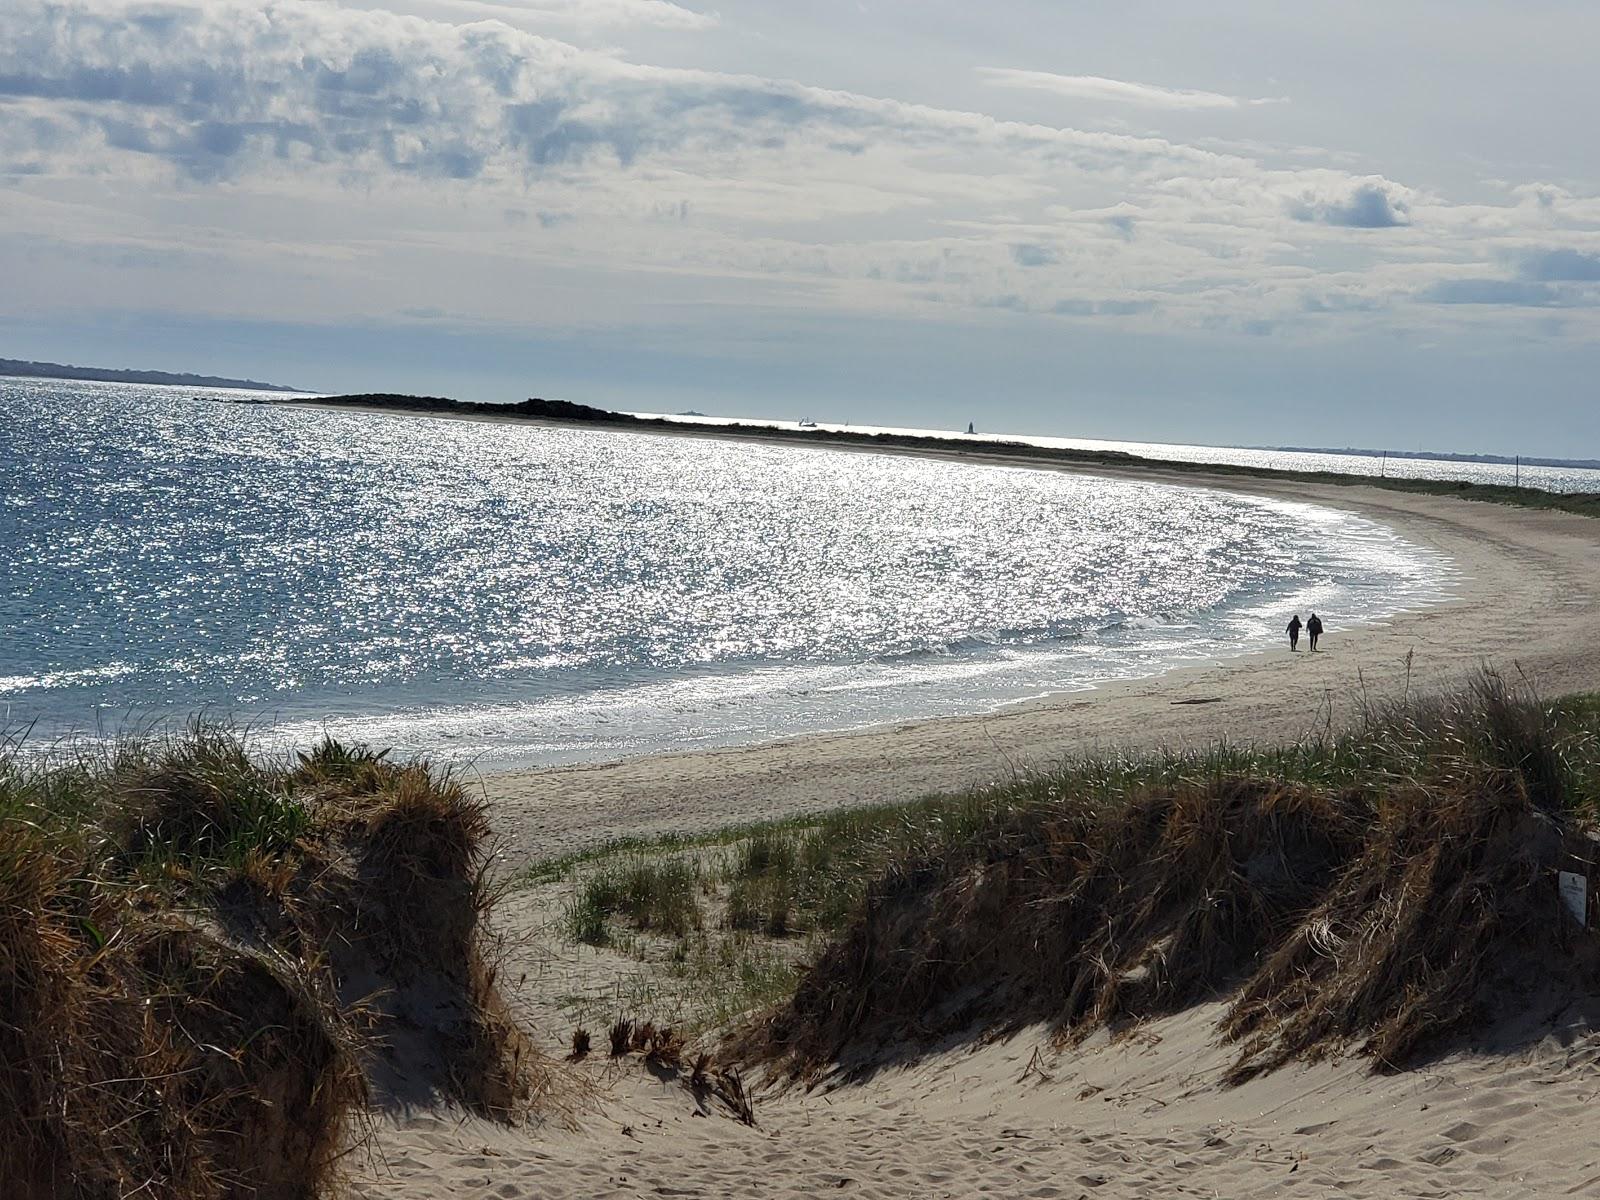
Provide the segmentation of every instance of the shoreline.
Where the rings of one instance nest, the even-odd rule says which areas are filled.
[[[705,832],[720,826],[820,812],[834,808],[905,801],[932,792],[961,790],[1083,753],[1201,746],[1221,741],[1261,744],[1286,742],[1340,728],[1359,718],[1363,704],[1442,689],[1484,665],[1530,683],[1546,696],[1600,688],[1600,575],[1590,567],[1600,546],[1600,525],[1583,516],[1356,484],[1331,484],[1125,466],[1079,466],[984,455],[985,463],[1199,487],[1327,506],[1374,520],[1410,541],[1444,554],[1456,569],[1451,599],[1327,637],[1318,655],[1278,648],[1172,669],[1161,674],[1013,703],[991,713],[925,719],[729,748],[666,752],[599,764],[498,771],[481,776],[508,870],[627,836]],[[637,430],[670,437],[677,431]]]

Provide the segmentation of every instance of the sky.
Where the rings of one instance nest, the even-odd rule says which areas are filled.
[[[323,391],[388,390],[510,401],[533,395],[625,408],[1169,441],[1376,447],[1600,457],[1600,71],[1600,6],[1588,0],[1102,2],[1098,0],[271,0],[267,1],[0,0],[0,356],[255,377]]]

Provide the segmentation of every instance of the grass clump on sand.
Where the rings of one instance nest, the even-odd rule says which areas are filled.
[[[703,914],[697,895],[701,882],[696,863],[680,858],[655,859],[638,854],[622,862],[607,863],[586,878],[564,912],[567,932],[574,940],[593,945],[605,945],[611,940],[609,918],[619,915],[627,919],[636,930],[657,932],[663,935],[682,938],[701,926]]]
[[[1600,724],[1586,704],[1542,705],[1489,675],[1453,696],[1372,714],[1363,729],[1346,736],[1256,754],[1221,750],[1132,762],[1088,763],[925,807],[898,831],[899,848],[877,869],[844,930],[822,946],[789,1000],[744,1028],[735,1041],[746,1056],[784,1062],[800,1077],[812,1075],[882,1042],[970,1029],[1007,1030],[1045,1020],[1069,1040],[1108,1025],[1169,1013],[1204,999],[1231,997],[1221,1031],[1239,1047],[1232,1081],[1354,1043],[1386,1070],[1477,1026],[1539,981],[1581,969],[1561,947],[1553,875],[1567,837],[1594,812]]]
[[[486,1113],[509,1113],[535,1086],[517,1034],[503,1013],[481,945],[483,812],[448,776],[329,742],[283,768],[255,764],[228,730],[196,727],[183,736],[41,759],[0,747],[0,1194],[25,1198],[146,1194],[182,1200],[230,1196],[302,1198],[326,1193],[365,1104],[422,1089]],[[399,1018],[419,1010],[436,1014],[423,1028]]]
[[[628,945],[653,971],[631,999],[630,1011],[658,1002],[695,1008],[701,1028],[744,1017],[731,1045],[745,1058],[779,1061],[807,1077],[886,1040],[1051,1022],[1067,1040],[1218,997],[1231,1000],[1222,1030],[1239,1048],[1234,1080],[1354,1042],[1381,1067],[1397,1066],[1451,1036],[1475,1029],[1528,982],[1575,968],[1558,950],[1553,868],[1572,833],[1591,822],[1600,796],[1600,701],[1580,697],[1545,705],[1487,675],[1445,697],[1373,711],[1352,733],[1264,750],[1219,746],[1201,752],[1087,759],[971,792],[616,847],[535,869],[533,880],[595,872],[579,884],[566,932],[599,945],[621,911],[619,879],[641,863],[691,862],[701,922],[657,947]]]

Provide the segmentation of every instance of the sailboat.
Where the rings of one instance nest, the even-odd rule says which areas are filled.
[[[965,432],[970,435],[976,433],[975,428],[973,423],[969,422]]]

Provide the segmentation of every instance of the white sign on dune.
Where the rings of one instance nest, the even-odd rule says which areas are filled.
[[[1587,928],[1587,880],[1585,876],[1561,870],[1558,874],[1558,888],[1562,904],[1576,920],[1581,928]]]

